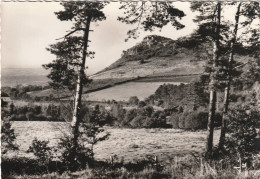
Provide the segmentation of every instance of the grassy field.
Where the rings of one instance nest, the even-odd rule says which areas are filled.
[[[128,101],[131,96],[136,96],[141,100],[143,100],[154,93],[159,86],[164,84],[166,82],[131,82],[115,86],[110,88],[95,92],[90,93],[83,95],[83,99],[85,100],[96,101],[109,100],[124,101]],[[179,85],[181,83],[177,82],[167,82],[167,83]]]
[[[110,156],[117,155],[119,159],[124,158],[125,162],[144,159],[146,155],[156,155],[161,160],[172,158],[177,155],[180,156],[191,153],[199,153],[203,151],[206,138],[206,131],[200,131],[194,132],[175,129],[119,129],[107,128],[107,130],[111,135],[109,139],[96,145],[94,149],[96,159],[101,160],[106,160],[110,158]],[[33,156],[25,152],[31,144],[32,140],[36,137],[40,140],[50,140],[50,146],[55,146],[61,137],[69,131],[69,123],[55,122],[40,122],[36,121],[32,122],[22,122],[14,121],[12,125],[17,135],[16,143],[20,146],[20,151],[16,153],[11,153],[10,157],[14,155],[22,157],[21,156],[31,157]],[[215,130],[215,134],[214,143],[217,144],[219,136],[219,130]]]

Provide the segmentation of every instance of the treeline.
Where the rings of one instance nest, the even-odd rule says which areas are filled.
[[[15,87],[2,87],[1,97],[2,96],[8,96],[12,99],[32,100],[36,101],[40,101],[42,99],[39,97],[33,97],[28,94],[28,92],[37,91],[41,90],[50,89],[50,86],[46,86],[30,85],[26,86],[18,85]],[[48,101],[53,99],[51,98],[53,97],[49,96],[47,97],[46,96],[44,100]]]
[[[138,97],[134,96],[130,97],[127,103],[112,101],[108,109],[101,105],[97,105],[94,107],[90,107],[87,103],[82,106],[80,115],[83,122],[89,122],[93,115],[98,115],[103,125],[132,128],[169,128],[192,129],[205,129],[207,125],[207,109],[202,104],[206,105],[206,98],[198,91],[199,85],[195,83],[183,84],[179,85],[167,84],[161,85],[156,91],[154,95],[152,95],[143,101],[138,99]],[[42,106],[30,104],[26,106],[19,107],[12,104],[2,110],[2,116],[8,116],[10,121],[70,121],[72,117],[72,104],[66,102],[58,104],[50,104],[47,106]],[[219,125],[221,118],[219,113],[217,123]],[[162,107],[162,110],[157,110],[159,109],[155,106]]]
[[[3,119],[6,118],[10,120],[8,121],[65,121],[61,114],[62,109],[63,110],[61,106],[50,104],[47,106],[34,105],[20,106],[16,106],[12,103],[8,106],[10,107],[2,108],[2,113],[1,115]]]
[[[114,125],[120,127],[141,128],[168,128],[172,126],[168,124],[167,125],[166,117],[169,115],[166,109],[161,111],[159,110],[154,110],[153,106],[139,105],[138,107],[134,108],[128,110],[124,109],[122,105],[118,103],[115,104],[113,104],[110,110],[110,113],[113,118],[117,120],[114,121]],[[140,102],[140,104],[144,104],[144,102]]]
[[[159,87],[155,92],[154,94],[148,97],[145,101],[147,104],[159,106],[165,108],[170,108],[176,106],[186,106],[191,109],[200,107],[201,106],[205,107],[207,104],[208,100],[208,96],[206,92],[204,92],[202,88],[203,88],[199,82],[192,82],[194,83],[186,84],[175,85],[173,84],[164,84],[160,86]]]

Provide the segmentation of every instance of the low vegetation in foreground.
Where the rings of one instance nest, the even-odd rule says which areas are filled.
[[[259,167],[249,168],[242,167],[241,171],[238,165],[236,166],[226,159],[211,161],[205,161],[202,156],[197,156],[187,155],[182,157],[176,157],[170,161],[165,162],[157,161],[156,157],[152,156],[147,156],[147,158],[141,161],[137,161],[133,163],[125,163],[115,158],[109,161],[101,162],[96,161],[86,168],[72,172],[67,170],[61,162],[39,163],[39,161],[34,159],[18,158],[12,160],[8,159],[3,161],[2,166],[2,178],[74,178],[141,178],[177,178],[175,179],[183,178],[198,179],[217,178],[221,179],[250,178],[258,179],[260,176]]]
[[[2,154],[2,178],[199,178],[259,178],[260,174],[259,155],[257,155],[259,149],[256,148],[257,132],[257,127],[259,127],[259,114],[253,110],[246,112],[248,105],[243,108],[239,107],[235,108],[230,115],[230,120],[228,123],[228,136],[223,149],[215,148],[210,158],[204,156],[203,152],[194,153],[190,151],[185,154],[164,158],[163,146],[157,150],[162,150],[161,155],[153,154],[141,153],[141,146],[137,144],[132,146],[135,151],[135,156],[144,155],[140,159],[134,158],[131,160],[127,160],[116,155],[110,155],[110,157],[102,160],[97,160],[98,156],[105,150],[98,150],[98,145],[107,142],[110,136],[113,140],[113,133],[103,127],[102,121],[100,119],[98,113],[93,113],[90,120],[95,119],[91,124],[82,125],[79,138],[79,145],[74,154],[72,152],[73,141],[69,132],[60,136],[57,143],[50,145],[51,141],[38,139],[33,139],[27,148],[27,152],[34,154],[33,158],[18,157],[14,156],[13,158],[7,157],[7,151]],[[2,140],[6,145],[2,146],[9,150],[20,150],[18,147],[15,133],[9,122],[3,122]],[[183,146],[188,146],[187,143],[195,140],[184,136],[188,133],[183,130],[183,133],[186,143],[183,142]],[[116,142],[109,144],[114,146],[115,150],[121,150]],[[70,160],[76,153],[78,160]],[[133,153],[129,150],[126,154],[131,157]],[[193,136],[199,132],[188,132]],[[180,141],[182,133],[177,134]],[[92,125],[96,121],[102,122]],[[179,150],[184,150],[182,146]],[[140,129],[131,129],[135,131]],[[125,153],[125,150],[121,151]]]

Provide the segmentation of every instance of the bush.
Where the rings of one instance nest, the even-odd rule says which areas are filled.
[[[230,109],[227,131],[228,137],[226,138],[226,142],[225,147],[226,149],[231,155],[236,156],[235,158],[247,163],[249,167],[253,158],[253,154],[256,152],[255,148],[257,135],[256,128],[259,127],[260,112],[255,110],[249,110],[251,109],[247,106],[236,106],[236,107],[231,110]],[[238,162],[238,160],[237,160],[233,162]]]
[[[181,114],[178,120],[178,124],[179,128],[184,129],[185,129],[185,122],[186,116],[190,113],[188,112],[184,112],[183,114],[182,112],[182,116]]]
[[[146,104],[144,101],[139,101],[138,106],[138,108],[141,108],[147,105]]]
[[[65,137],[60,139],[60,141],[58,145],[58,149],[61,154],[61,155],[59,158],[61,161],[64,167],[64,170],[74,171],[82,169],[85,169],[87,164],[91,163],[93,160],[93,150],[92,152],[90,148],[85,147],[84,143],[81,142],[83,141],[78,142],[78,144],[76,148],[76,153],[72,152],[74,151],[74,146],[73,137],[67,136]]]
[[[10,150],[18,150],[18,147],[14,142],[16,138],[14,131],[15,130],[11,128],[11,125],[9,121],[4,121],[4,119],[2,119],[1,124],[1,151],[2,155],[5,154]]]
[[[53,157],[52,153],[52,149],[49,147],[48,146],[49,141],[41,141],[36,138],[32,141],[32,144],[27,151],[28,152],[32,152],[42,164],[49,163]]]
[[[49,119],[47,117],[41,114],[37,115],[35,115],[33,121],[46,121]]]
[[[164,112],[162,111],[154,111],[153,107],[147,106],[138,110],[134,110],[135,114],[132,113],[134,118],[130,121],[129,122],[130,126],[134,128],[168,128],[172,125],[168,125],[166,122],[166,116]]]
[[[139,128],[143,127],[143,124],[146,119],[146,117],[142,116],[137,116],[130,122],[130,126],[134,128]]]
[[[170,117],[171,123],[173,128],[178,129],[176,128],[185,129],[206,129],[207,127],[208,116],[208,112],[200,111],[186,111],[182,113],[173,113]]]
[[[125,119],[121,122],[121,126],[129,126],[129,124],[138,114],[138,110],[136,109],[131,109],[127,111],[124,118]]]
[[[172,126],[166,123],[166,119],[164,118],[146,118],[144,121],[143,126],[146,128],[168,128],[172,127]]]
[[[201,112],[193,111],[191,112],[187,115],[185,117],[184,122],[185,120],[184,127],[186,129],[206,129],[207,127],[207,123],[208,113],[206,112]]]
[[[151,117],[154,111],[153,107],[150,106],[146,106],[138,110],[138,114],[142,116],[144,116]]]
[[[125,110],[121,104],[115,103],[114,103],[111,108],[110,112],[113,117],[117,118],[117,120],[122,121],[124,119],[126,110]]]
[[[94,145],[95,145],[99,142],[106,140],[109,136],[110,134],[104,130],[101,126],[103,125],[101,116],[99,115],[101,114],[98,106],[96,106],[95,109],[92,114],[89,118],[90,122],[83,123],[79,126],[79,130],[77,134],[78,135],[76,141],[75,138],[75,134],[69,136],[65,136],[65,137],[60,139],[61,141],[58,146],[59,151],[60,149],[61,156],[60,158],[62,162],[67,169],[67,170],[74,171],[81,169],[85,169],[87,164],[90,166],[93,164],[94,160]]]
[[[177,129],[179,129],[179,118],[180,114],[176,113],[174,113],[170,116],[172,127],[172,128]]]
[[[138,97],[137,96],[133,96],[129,98],[129,104],[134,105],[138,105],[139,101]]]

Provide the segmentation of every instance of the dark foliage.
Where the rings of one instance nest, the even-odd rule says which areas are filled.
[[[136,28],[129,30],[127,34],[129,39],[130,38],[137,38],[140,32],[138,31],[142,29],[146,31],[152,31],[158,28],[160,29],[170,23],[177,29],[181,29],[185,26],[178,20],[185,16],[184,12],[174,7],[174,4],[171,2],[125,2],[127,3],[123,3],[123,5],[119,8],[124,10],[124,15],[118,17],[118,20],[124,23],[129,24],[133,24],[131,25],[137,24]]]
[[[39,163],[45,165],[43,164],[48,164],[52,159],[53,158],[52,154],[53,156],[52,150],[48,145],[49,141],[41,141],[36,138],[32,141],[32,144],[27,151],[27,152],[31,152],[36,156],[39,161]]]
[[[203,91],[201,84],[198,82],[193,82],[195,83],[177,85],[169,84],[165,84],[160,86],[156,91],[154,95],[150,96],[146,100],[148,103],[153,104],[153,103],[163,107],[168,108],[179,106],[187,106],[192,109],[193,108],[197,108],[200,106],[206,106],[208,102],[208,98],[206,94],[208,94]]]
[[[206,111],[197,111],[191,110],[193,111],[185,111],[180,113],[176,113],[176,112],[171,115],[169,119],[171,121],[172,127],[178,129],[178,128],[183,129],[190,129],[194,130],[201,129],[207,129],[208,117],[208,112]],[[214,125],[215,127],[219,127],[221,124],[221,120],[222,118],[221,113],[216,113],[215,119],[215,123]]]
[[[2,178],[15,178],[11,176],[14,175],[37,175],[60,171],[63,169],[64,172],[63,165],[59,162],[55,161],[51,161],[51,162],[47,164],[43,164],[36,159],[20,158],[14,158],[10,159],[4,158],[3,160],[2,158],[1,169]]]
[[[61,162],[65,169],[65,170],[74,171],[86,168],[87,164],[91,164],[93,161],[93,151],[88,147],[86,147],[81,139],[78,139],[78,144],[74,154],[74,152],[71,151],[74,151],[74,143],[73,138],[69,136],[66,136],[60,139],[61,140],[59,144],[58,145],[58,151],[60,151],[61,155],[59,158]]]
[[[254,155],[256,152],[256,141],[257,133],[256,129],[260,127],[260,121],[259,123],[260,116],[260,112],[251,108],[248,106],[237,106],[230,110],[229,114],[229,118],[227,130],[228,137],[226,139],[225,148],[229,154],[233,155],[234,162],[239,164],[239,160],[240,160],[244,163],[245,161],[249,167],[251,163]]]
[[[5,121],[3,118],[1,121],[1,153],[2,155],[6,154],[9,150],[18,150],[18,147],[15,143],[16,136],[14,132],[14,129],[12,129],[11,124],[9,121]]]
[[[32,85],[24,86],[18,85],[15,87],[2,87],[2,93],[7,95],[12,99],[20,99],[30,101],[34,99],[27,93],[29,92],[43,90],[48,89],[51,87],[49,86],[40,86]]]
[[[61,115],[61,110],[62,112],[61,106],[57,105],[49,104],[46,109],[41,106],[37,105],[30,105],[18,107],[11,104],[8,112],[10,117],[9,121],[65,121],[65,120]]]

